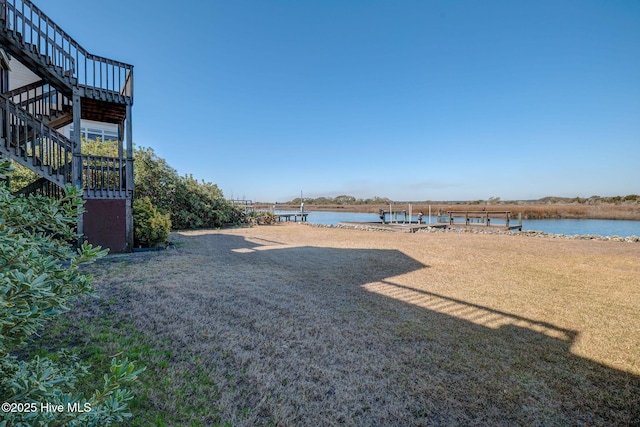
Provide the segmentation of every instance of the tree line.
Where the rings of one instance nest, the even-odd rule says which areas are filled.
[[[525,203],[536,204],[610,204],[633,203],[640,203],[640,195],[631,194],[624,196],[605,196],[575,197],[571,198],[565,197],[555,197],[551,196],[533,200],[503,200],[499,197],[491,197],[487,200],[482,199],[466,201],[411,201],[411,203],[436,203],[459,204],[521,204]],[[385,197],[376,196],[372,198],[363,199],[348,195],[341,195],[333,198],[327,197],[307,198],[301,199],[299,197],[283,203],[289,205],[298,205],[302,202],[308,205],[384,205],[398,202]]]

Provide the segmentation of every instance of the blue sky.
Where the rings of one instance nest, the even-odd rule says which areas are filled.
[[[576,197],[640,194],[640,1],[471,1],[225,0],[168,2],[64,0],[35,3],[90,52],[135,65],[134,142],[152,148],[180,172],[218,184],[226,196],[272,202],[291,200],[302,193],[307,197],[350,195],[363,198],[377,196],[400,200],[532,199],[550,195]]]

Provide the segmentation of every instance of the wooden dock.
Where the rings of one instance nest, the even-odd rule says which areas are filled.
[[[307,216],[310,214],[306,212],[297,212],[295,213],[281,213],[275,214],[275,218],[276,217],[278,222],[284,221],[288,222],[294,220],[292,221],[297,222],[299,218],[301,223],[302,222],[307,222]]]
[[[438,217],[438,222],[434,223],[414,222],[409,221],[399,222],[393,222],[387,221],[386,215],[389,213],[381,211],[381,222],[340,222],[339,225],[359,226],[374,229],[399,232],[413,233],[421,229],[429,228],[448,229],[482,229],[501,230],[505,231],[516,230],[522,231],[522,219],[520,215],[517,221],[514,221],[510,211],[448,211],[446,215],[442,215]],[[404,216],[403,211],[398,211]]]
[[[522,217],[520,216],[515,224],[510,211],[482,211],[448,211],[446,221],[442,221],[448,224],[449,228],[490,228],[506,230],[513,230],[515,229],[522,230]],[[501,222],[497,222],[492,224],[492,220],[497,220]]]

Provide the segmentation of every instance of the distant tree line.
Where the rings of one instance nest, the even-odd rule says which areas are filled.
[[[634,203],[640,203],[640,195],[631,194],[624,196],[611,196],[605,197],[596,195],[586,198],[576,197],[572,198],[562,197],[546,197],[534,200],[503,200],[499,197],[491,197],[487,200],[482,199],[467,201],[412,201],[412,203],[437,203],[460,204],[469,204],[473,205],[488,204],[492,205],[503,204],[511,204],[515,203],[520,204],[526,203],[535,204],[611,204]],[[363,199],[348,195],[341,195],[333,198],[328,197],[308,198],[296,198],[282,204],[293,205],[298,205],[303,201],[308,205],[383,205],[393,203],[399,203],[388,198],[376,196],[372,198]]]
[[[587,204],[609,204],[634,203],[640,203],[640,195],[631,194],[624,196],[612,196],[604,197],[595,195],[587,198],[576,197],[572,198],[546,197],[539,200],[540,203],[564,203]]]
[[[365,199],[357,198],[353,196],[345,195],[341,195],[333,198],[324,197],[312,198],[296,198],[283,204],[299,205],[303,200],[305,204],[314,205],[376,205],[394,203],[391,199],[384,197],[380,197],[376,196],[372,198]]]

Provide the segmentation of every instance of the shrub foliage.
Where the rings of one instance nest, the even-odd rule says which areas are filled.
[[[166,242],[170,232],[171,226],[171,222],[168,214],[161,214],[152,203],[147,196],[134,200],[133,207],[134,228],[135,244],[147,246],[151,247]]]
[[[217,185],[203,180],[199,181],[191,175],[180,176],[164,159],[157,156],[151,148],[141,148],[135,150],[135,176],[136,198],[148,197],[152,204],[157,207],[159,211],[169,213],[172,227],[178,229],[218,228],[227,223],[242,222],[243,218],[241,212],[225,199],[222,192]]]
[[[160,214],[168,214],[172,228],[180,229],[218,228],[228,223],[239,223],[247,221],[242,210],[226,200],[218,186],[210,182],[195,179],[191,174],[182,176],[151,148],[140,147],[134,149],[134,169],[135,199],[141,200],[147,197]],[[114,141],[103,141],[99,140],[82,140],[82,153],[113,157],[118,155],[118,147]],[[16,191],[38,178],[36,174],[15,163],[16,172],[12,175],[11,190]],[[144,241],[148,236],[135,235],[136,241]],[[146,224],[141,227],[134,226],[134,232],[148,228]],[[138,220],[149,217],[139,217]]]
[[[105,255],[105,251],[85,243],[74,252],[72,243],[77,241],[75,230],[78,215],[84,209],[80,190],[70,186],[66,188],[66,195],[61,201],[39,196],[13,197],[5,184],[10,162],[0,160],[0,265],[0,400],[3,404],[0,427],[18,425],[108,425],[128,417],[127,403],[132,397],[131,392],[122,387],[136,379],[139,373],[131,362],[113,360],[110,372],[104,376],[104,386],[88,397],[76,392],[76,385],[89,371],[75,356],[61,350],[54,359],[24,356],[23,345],[52,318],[69,310],[69,305],[76,297],[91,294],[90,277],[79,272],[79,266]],[[42,405],[61,406],[61,411],[44,411]]]

